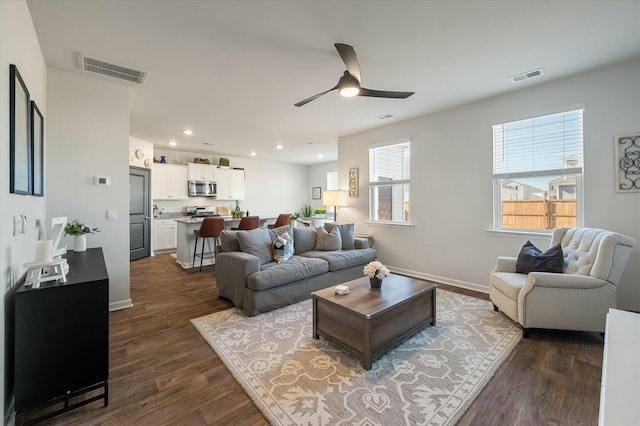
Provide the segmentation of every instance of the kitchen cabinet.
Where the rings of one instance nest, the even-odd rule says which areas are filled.
[[[175,219],[154,219],[153,234],[153,251],[175,250],[177,246],[177,224]]]
[[[188,163],[188,180],[207,181],[215,182],[215,172],[216,166],[208,164]]]
[[[152,195],[154,200],[188,200],[187,178],[188,174],[187,166],[182,165],[162,164],[157,163],[153,165],[152,176]]]
[[[245,189],[244,170],[229,169],[221,168],[215,168],[215,180],[217,187],[217,200],[243,200],[244,198]]]

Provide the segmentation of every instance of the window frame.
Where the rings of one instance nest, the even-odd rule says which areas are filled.
[[[377,187],[384,186],[402,186],[402,191],[406,187],[406,199],[403,194],[403,199],[411,200],[411,141],[408,137],[403,139],[393,141],[369,147],[368,152],[368,185],[369,207],[369,217],[368,224],[379,225],[404,226],[412,226],[412,218],[410,204],[409,200],[409,205],[408,216],[403,221],[393,220],[384,220],[374,219],[375,215],[374,209],[376,205],[377,198],[373,196]],[[403,145],[408,144],[409,155],[408,178],[398,179],[394,179],[386,181],[372,181],[371,167],[372,159],[372,153],[379,149],[391,147],[397,145]],[[405,171],[403,165],[403,172]]]
[[[495,233],[510,233],[524,235],[545,235],[553,233],[553,229],[517,228],[502,227],[502,196],[501,179],[522,179],[561,176],[575,176],[576,180],[575,197],[576,227],[583,227],[584,213],[583,209],[584,201],[584,120],[585,110],[584,105],[579,104],[545,113],[505,120],[492,123],[492,161],[493,171],[492,175],[493,193],[493,229],[489,230]],[[536,170],[525,172],[515,172],[495,173],[495,156],[496,148],[495,127],[559,114],[580,111],[581,117],[580,129],[581,139],[581,166],[544,170]]]

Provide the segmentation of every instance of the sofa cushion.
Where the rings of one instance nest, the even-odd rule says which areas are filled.
[[[527,281],[528,275],[519,273],[509,272],[495,272],[490,275],[490,286],[492,286],[499,290],[511,299],[517,301],[519,292],[523,288]]]
[[[328,222],[324,224],[325,229],[330,232],[337,227],[340,231],[342,242],[342,250],[351,250],[355,249],[354,225],[353,223],[347,224],[337,224]]]
[[[237,231],[227,230],[223,230],[220,235],[220,240],[221,250],[224,252],[241,251],[237,236]]]
[[[317,239],[315,249],[317,251],[328,251],[341,250],[342,242],[339,228],[334,228],[331,232],[327,232],[324,228],[318,226],[317,231]]]
[[[311,227],[293,227],[293,234],[294,246],[295,254],[298,254],[314,250],[316,245],[317,235],[317,228]]]
[[[279,263],[284,262],[288,260],[293,256],[294,248],[293,240],[286,231],[284,233],[276,237],[273,243],[272,249],[273,253],[273,259]]]
[[[531,272],[544,272],[563,273],[564,259],[562,249],[559,243],[555,245],[543,253],[528,240],[522,248],[518,256],[516,264],[516,272],[524,274]]]
[[[369,248],[365,249],[354,250],[322,251],[310,251],[304,253],[300,256],[322,259],[326,261],[329,265],[329,271],[335,271],[365,264],[376,259],[376,250]]]
[[[297,256],[293,256],[290,260],[284,263],[278,263],[272,262],[268,264],[262,265],[261,270],[248,276],[247,281],[247,287],[253,290],[259,291],[287,284],[314,276],[326,273],[329,269],[328,263],[322,259]]]
[[[272,241],[276,239],[276,237],[281,236],[285,233],[287,233],[289,237],[293,240],[293,234],[292,227],[289,225],[284,225],[277,228],[268,229],[269,234]]]
[[[272,242],[266,228],[255,228],[257,229],[250,230],[238,231],[237,234],[238,242],[241,250],[246,253],[254,255],[260,259],[261,264],[267,263],[272,260],[271,246]]]

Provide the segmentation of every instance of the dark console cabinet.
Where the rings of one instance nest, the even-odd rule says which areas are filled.
[[[17,411],[27,410],[47,402],[65,401],[65,407],[61,412],[75,407],[69,407],[67,398],[89,390],[104,387],[104,394],[85,401],[77,406],[102,398],[107,405],[107,385],[109,366],[109,280],[101,247],[77,253],[70,251],[65,256],[69,264],[69,272],[66,283],[42,283],[40,288],[20,287],[15,294],[15,403]]]

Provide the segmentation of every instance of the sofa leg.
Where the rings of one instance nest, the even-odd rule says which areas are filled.
[[[522,329],[523,333],[523,338],[528,339],[529,337],[530,330],[526,328],[523,327]]]
[[[498,312],[499,310],[499,309],[494,303],[493,306],[494,311]]]

